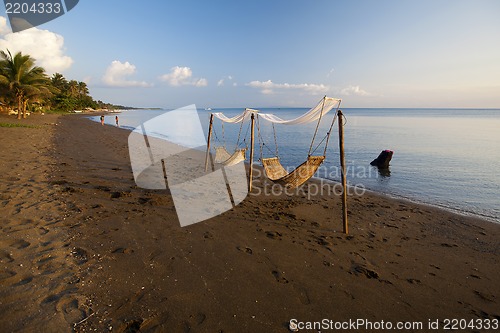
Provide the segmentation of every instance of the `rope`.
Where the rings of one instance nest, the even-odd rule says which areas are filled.
[[[216,131],[215,126],[212,126],[212,133],[213,133],[216,140],[216,141],[220,143],[220,140],[217,135]]]
[[[336,109],[336,111],[331,124],[328,132],[327,133],[327,140],[325,146],[324,152],[323,155],[326,156],[327,146],[328,148],[329,141],[332,131],[334,124],[337,118],[338,112],[338,111],[340,108],[340,101]]]
[[[262,162],[263,156],[263,148],[262,141],[263,141],[261,136],[260,125],[260,121],[258,115],[257,117],[257,128],[259,145],[260,155],[260,159]]]
[[[240,128],[238,134],[237,142],[236,144],[235,151],[237,150],[239,146],[240,138],[242,130],[244,119],[241,121]]]
[[[317,150],[322,144],[326,140],[325,148],[324,149],[323,156],[326,156],[326,153],[329,141],[331,134],[332,129],[337,117],[337,115],[336,114],[333,118],[333,120],[329,130],[326,135],[325,135],[321,141],[314,149],[311,153],[311,155],[315,153]]]
[[[273,123],[272,123],[274,139],[275,144],[275,148],[276,152],[275,151],[276,157],[280,158],[279,157],[278,146],[277,141],[277,137],[275,128],[275,124]]]
[[[308,157],[311,156],[312,148],[318,131],[319,127],[323,114],[324,107],[326,99],[326,94],[323,99],[323,102],[321,111],[320,116],[318,120],[314,134],[312,139],[308,154]]]
[[[257,114],[257,130],[260,152],[260,159],[262,162],[263,156],[263,151],[264,147],[269,150],[270,153],[273,154],[272,150],[266,145],[262,136],[260,128],[260,120]]]
[[[224,126],[224,122],[221,122],[222,129],[222,133],[223,143],[224,148],[226,147],[225,132]]]
[[[247,140],[248,134],[249,131],[251,126],[251,122],[250,121],[247,127],[246,133],[245,133],[243,141],[245,144],[245,148],[248,148],[248,144],[246,140]]]
[[[314,149],[311,153],[311,155],[315,153],[316,151],[322,144],[327,138],[329,134],[330,133],[327,133],[320,142]]]

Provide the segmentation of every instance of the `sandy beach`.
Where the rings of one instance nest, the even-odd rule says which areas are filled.
[[[447,319],[500,320],[500,246],[500,225],[435,208],[372,193],[348,196],[350,235],[342,234],[341,201],[339,196],[310,196],[306,187],[302,195],[288,196],[250,195],[234,209],[212,219],[186,227],[180,227],[169,190],[144,190],[135,185],[131,169],[127,143],[128,131],[90,121],[79,115],[33,115],[22,121],[1,115],[0,122],[31,124],[36,128],[1,128],[0,194],[0,328],[8,332],[288,332],[291,318],[303,322],[330,320],[338,322],[361,319],[376,322],[421,322],[425,332],[429,321],[438,321],[442,332]],[[467,327],[466,332],[494,331]]]

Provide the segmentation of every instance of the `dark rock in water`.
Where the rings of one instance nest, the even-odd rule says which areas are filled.
[[[381,152],[377,158],[370,163],[370,165],[375,166],[377,166],[379,168],[388,168],[393,155],[393,151],[389,150],[385,150]]]

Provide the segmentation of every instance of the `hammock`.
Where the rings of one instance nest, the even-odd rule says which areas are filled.
[[[309,156],[307,160],[291,172],[289,174],[281,164],[278,157],[268,158],[261,159],[267,176],[272,181],[278,183],[289,188],[295,188],[301,185],[311,178],[325,159],[325,156]]]
[[[214,162],[218,164],[222,164],[225,166],[232,166],[237,164],[245,160],[245,158],[246,148],[242,149],[237,149],[232,155],[228,152],[226,148],[222,146],[223,147],[215,147],[216,152],[215,155]]]
[[[239,115],[230,118],[219,112],[211,113],[207,146],[205,165],[205,171],[208,171],[208,165],[210,149],[210,144],[213,132],[217,140],[217,135],[212,126],[214,116],[222,121],[222,133],[224,140],[224,146],[215,147],[215,157],[213,162],[225,166],[233,166],[246,160],[246,148],[238,148],[240,141],[244,121],[250,117],[250,116],[259,111],[247,108]],[[240,128],[238,133],[238,137],[234,153],[229,153],[225,147],[224,128],[223,123],[240,123]],[[250,127],[250,124],[243,140],[246,143],[246,136]]]
[[[300,186],[312,177],[326,158],[326,153],[332,128],[337,115],[334,116],[330,127],[324,139],[314,148],[315,139],[318,132],[319,126],[323,116],[334,108],[339,108],[341,101],[340,99],[332,98],[325,96],[318,103],[318,104],[302,115],[294,119],[286,120],[280,118],[272,114],[258,114],[258,119],[261,118],[272,123],[273,127],[274,137],[276,149],[276,157],[266,158],[262,158],[262,147],[266,144],[261,144],[261,160],[267,177],[272,181],[280,184],[289,188],[294,188]],[[317,120],[317,125],[310,146],[307,160],[301,164],[289,174],[281,164],[278,155],[278,146],[274,124],[293,125],[310,123]],[[323,155],[319,156],[312,156],[312,155],[326,139]],[[259,139],[262,140],[260,133],[260,127],[258,124]]]

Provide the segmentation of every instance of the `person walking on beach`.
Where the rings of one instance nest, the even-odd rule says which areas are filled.
[[[119,120],[118,116],[115,116],[115,118],[116,126],[119,127]]]
[[[101,125],[104,125],[104,115],[101,115],[100,118]]]

